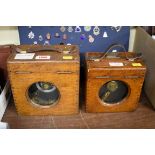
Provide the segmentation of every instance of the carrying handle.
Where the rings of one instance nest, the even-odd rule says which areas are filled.
[[[127,56],[127,52],[124,46],[124,45],[116,43],[117,44],[113,44],[108,47],[106,51],[103,55],[103,56],[100,57],[100,58],[93,60],[95,61],[99,61],[105,58],[106,56],[113,48],[118,47],[122,48],[123,49],[122,53],[124,50],[126,58],[126,59],[130,61],[134,61],[135,59],[142,58],[142,54],[140,53],[141,54],[136,54],[138,55],[132,58],[130,58]]]
[[[35,48],[31,48],[27,50],[28,53],[35,52],[44,51],[48,51],[61,53],[61,51],[55,48],[51,47],[48,47],[44,46],[46,47]]]
[[[124,46],[125,45],[119,44],[115,43],[117,44],[113,44],[109,46],[104,54],[104,55],[99,58],[99,61],[105,58],[105,57],[110,51],[116,47],[118,47],[122,48],[124,52],[127,52]]]
[[[27,49],[26,52],[27,53],[31,53],[36,52],[45,51],[56,52],[61,53],[61,51],[55,48],[48,46],[41,46],[43,47],[31,48]],[[20,48],[16,48],[16,50],[18,53],[22,53],[22,50]]]

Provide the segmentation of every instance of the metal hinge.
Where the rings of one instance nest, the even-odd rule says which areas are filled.
[[[58,71],[55,73],[60,74],[72,74],[74,72],[70,71]]]
[[[109,78],[123,78],[128,79],[126,78],[131,79],[141,78],[141,76],[98,76],[95,78],[100,79],[104,78],[102,79]]]
[[[17,71],[14,73],[19,74],[31,74],[33,72],[27,71]]]

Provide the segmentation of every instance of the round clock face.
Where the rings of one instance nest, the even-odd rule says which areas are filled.
[[[101,87],[99,91],[99,98],[100,98],[102,102],[109,104],[116,104],[120,102],[126,97],[127,97],[127,96],[129,92],[127,84],[125,82],[116,80],[111,80],[113,81],[110,81],[101,86]]]
[[[51,83],[47,82],[37,82],[35,83],[34,83],[29,87],[28,92],[28,97],[32,103],[36,104],[37,105],[44,106],[48,106],[55,105],[59,99],[60,98],[60,94],[59,91],[56,86]]]

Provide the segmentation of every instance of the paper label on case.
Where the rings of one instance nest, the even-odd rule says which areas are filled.
[[[122,62],[109,62],[109,65],[112,66],[124,66]]]
[[[20,60],[29,59],[27,60],[33,59],[33,58],[35,54],[36,53],[22,53],[18,54],[15,54],[17,55],[13,58],[16,59]]]
[[[40,60],[40,59],[43,60],[49,60],[51,57],[48,55],[39,55],[35,57],[35,59]]]
[[[140,63],[132,63],[132,66],[137,67],[141,67],[143,65]]]
[[[73,56],[63,56],[63,59],[66,60],[72,60],[73,58]]]
[[[22,50],[24,51],[20,51],[20,54],[26,54],[28,52],[26,51]]]

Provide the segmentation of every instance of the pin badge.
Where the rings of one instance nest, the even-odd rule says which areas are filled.
[[[117,31],[115,32],[119,32],[122,28],[122,26],[112,26],[111,29]]]
[[[55,33],[55,38],[60,38],[60,37],[59,33]]]
[[[45,40],[44,45],[50,45],[49,41],[47,40]]]
[[[38,44],[37,41],[34,41],[33,44],[36,44],[34,45]]]
[[[76,26],[75,28],[75,32],[81,32],[81,30],[80,26]]]
[[[67,34],[63,34],[63,39],[66,40],[67,38]]]
[[[84,30],[87,32],[89,32],[91,30],[91,26],[84,26]]]
[[[61,32],[65,32],[66,30],[65,26],[61,26],[60,29]]]
[[[103,34],[103,38],[107,38],[108,36],[107,32],[105,31]]]
[[[34,34],[32,31],[28,34],[28,38],[33,39],[35,35]]]
[[[94,39],[91,34],[90,36],[89,34],[88,39],[89,37],[89,42],[92,43],[94,42]]]
[[[39,41],[43,41],[43,39],[42,35],[39,35]]]
[[[71,26],[68,27],[68,32],[73,32],[73,27]]]
[[[83,40],[86,38],[85,34],[81,34],[80,39]]]
[[[93,30],[93,34],[96,35],[96,36],[100,34],[100,30],[98,26],[95,26]]]
[[[51,34],[49,33],[46,34],[46,39],[49,40],[51,39]]]

